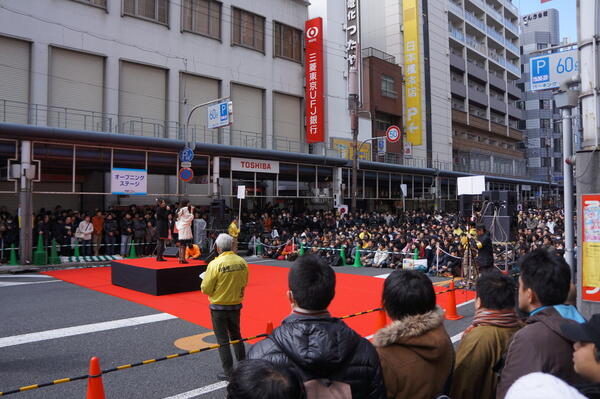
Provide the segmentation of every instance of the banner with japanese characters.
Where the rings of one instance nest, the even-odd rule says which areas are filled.
[[[419,34],[420,28],[419,7],[418,0],[403,0],[403,7],[404,47],[404,53],[405,97],[405,128],[407,141],[413,145],[422,145],[422,132],[423,128],[422,123],[422,87],[420,68],[421,59],[420,52],[420,38]]]
[[[324,86],[323,39],[323,28],[322,17],[306,20],[305,29],[306,81],[305,83],[306,89],[305,95],[306,111],[306,139],[308,143],[324,142],[324,131],[325,126],[324,115]]]
[[[581,261],[582,265],[582,299],[588,301],[600,302],[600,269],[599,265],[600,253],[600,194],[581,195],[582,215],[582,219],[580,223],[582,229],[581,233],[582,241]]]
[[[111,192],[115,195],[147,195],[147,171],[143,169],[113,168],[111,171]]]

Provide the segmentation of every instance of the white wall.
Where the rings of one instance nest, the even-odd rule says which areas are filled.
[[[42,104],[47,103],[48,46],[56,46],[106,56],[104,102],[104,112],[119,113],[119,60],[127,60],[168,69],[166,119],[177,121],[180,115],[179,82],[180,71],[216,78],[222,81],[222,95],[229,95],[231,81],[264,89],[267,93],[265,115],[267,139],[273,134],[272,121],[271,92],[275,91],[303,97],[303,68],[301,64],[273,57],[273,20],[298,28],[303,30],[308,11],[304,2],[292,0],[224,0],[222,10],[222,33],[220,41],[180,30],[180,1],[170,1],[169,12],[170,27],[140,19],[121,16],[121,0],[108,0],[108,11],[73,1],[37,0],[3,0],[0,15],[0,35],[14,36],[33,41],[32,58],[31,102]],[[231,45],[230,41],[232,4],[266,17],[265,40],[265,54]]]

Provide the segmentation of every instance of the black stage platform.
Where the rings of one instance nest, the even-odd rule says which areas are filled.
[[[115,260],[111,262],[111,276],[112,284],[137,291],[153,295],[164,295],[199,290],[201,283],[200,274],[206,271],[207,265],[202,261],[192,261],[188,264],[179,264],[177,259],[170,259],[165,262],[158,262],[153,258],[141,258],[139,259],[131,259]]]

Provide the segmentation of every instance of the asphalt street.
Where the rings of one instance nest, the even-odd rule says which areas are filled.
[[[177,339],[210,331],[204,328],[148,307],[90,290],[43,275],[31,274],[0,274],[0,391],[87,374],[91,356],[99,356],[102,369],[114,367],[181,352],[174,343]],[[220,365],[217,350],[200,353],[114,372],[103,376],[107,398],[179,399],[200,398],[225,398],[225,385],[216,378]],[[9,395],[15,398],[81,398],[85,393],[87,381],[81,380]],[[458,306],[458,312],[466,317],[457,321],[445,321],[448,332],[456,343],[461,333],[471,321],[474,311],[472,302]],[[384,269],[338,267],[335,272],[371,276],[378,276],[392,271]],[[262,263],[274,266],[289,267],[289,262],[269,261],[258,261],[252,258],[251,263]],[[214,336],[209,336],[204,341],[214,343]]]

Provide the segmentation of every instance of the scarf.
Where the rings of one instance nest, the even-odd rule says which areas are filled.
[[[517,317],[516,313],[513,309],[495,310],[485,309],[483,308],[476,311],[472,324],[463,332],[466,334],[478,326],[494,326],[504,328],[509,328],[520,327],[521,325]]]

